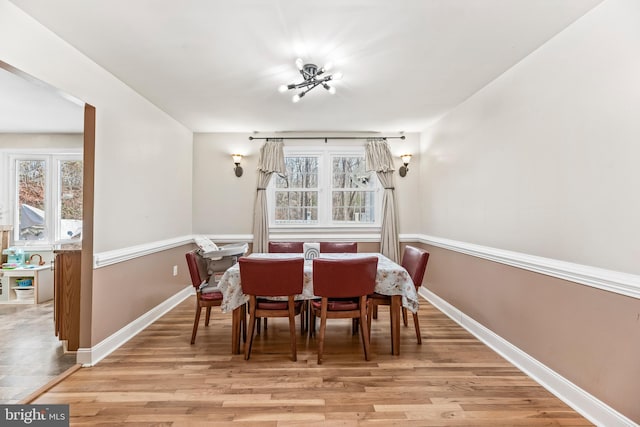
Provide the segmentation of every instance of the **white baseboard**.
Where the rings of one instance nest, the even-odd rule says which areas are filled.
[[[462,327],[514,365],[590,421],[599,426],[616,427],[625,427],[638,426],[634,422],[557,373],[479,323],[424,287],[420,288],[419,294]]]
[[[86,367],[94,365],[107,356],[172,309],[194,293],[193,286],[190,285],[179,292],[110,336],[91,348],[80,348],[77,352],[77,362]]]

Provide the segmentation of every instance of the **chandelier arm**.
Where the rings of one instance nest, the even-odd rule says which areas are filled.
[[[332,80],[332,76],[328,75],[330,76],[326,76],[321,79],[316,79],[306,80],[303,82],[295,84],[291,84],[286,87],[289,89],[297,89],[305,87],[313,86],[314,87],[320,84],[325,83]]]
[[[321,81],[314,81],[312,86],[309,87],[303,91],[299,94],[300,96],[301,97],[305,95],[314,88],[322,83]]]

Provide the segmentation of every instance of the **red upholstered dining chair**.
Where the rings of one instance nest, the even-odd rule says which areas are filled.
[[[220,306],[224,297],[219,291],[207,289],[208,282],[208,278],[206,260],[196,253],[196,251],[191,251],[186,254],[186,260],[188,267],[192,284],[196,292],[196,310],[191,340],[191,344],[194,344],[197,332],[201,312],[203,308],[206,308],[205,326],[209,325],[211,309],[214,306]],[[246,324],[242,321],[243,335],[246,335]]]
[[[303,242],[268,242],[268,249],[269,253],[303,253]]]
[[[264,259],[242,257],[238,260],[240,271],[240,279],[243,293],[249,296],[249,315],[248,340],[245,344],[245,360],[249,359],[251,352],[254,335],[254,328],[256,321],[263,317],[289,317],[291,354],[293,361],[297,361],[295,322],[295,316],[301,313],[302,301],[295,301],[294,296],[302,293],[304,278],[304,258]],[[278,301],[264,297],[280,297],[287,297],[287,301]]]
[[[429,253],[422,249],[407,245],[404,250],[401,264],[408,272],[417,290],[421,285],[424,277],[429,257]],[[375,293],[370,296],[369,301],[368,314],[369,330],[370,332],[371,318],[376,318],[378,305],[391,305],[391,297],[387,295],[383,295]],[[422,344],[418,315],[417,313],[413,313],[413,317],[416,335],[418,344]],[[405,326],[407,326],[407,310],[403,306],[403,318]]]
[[[321,317],[318,348],[318,364],[322,363],[327,318],[344,318],[359,319],[360,333],[362,338],[365,360],[369,360],[369,339],[368,326],[366,318],[367,310],[367,295],[373,293],[376,280],[378,257],[364,257],[349,259],[332,259],[314,258],[313,263],[313,284],[314,294],[322,299],[311,301],[311,319],[310,328],[315,328],[315,317]]]
[[[320,253],[358,253],[358,247],[356,242],[320,242]]]

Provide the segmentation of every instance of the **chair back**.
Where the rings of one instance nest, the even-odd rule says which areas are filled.
[[[429,253],[421,249],[407,245],[405,247],[401,264],[408,272],[416,288],[421,287],[429,257]]]
[[[238,260],[240,271],[240,280],[243,293],[247,295],[266,296],[285,296],[301,294],[303,289],[304,275],[304,258],[264,259],[242,257]]]
[[[268,253],[303,253],[303,242],[268,242]]]
[[[191,281],[193,286],[198,289],[201,284],[205,281],[208,275],[207,270],[206,260],[197,254],[196,251],[191,251],[186,254],[186,260],[190,274]]]
[[[314,295],[319,297],[338,298],[344,298],[361,296],[370,294],[374,292],[376,280],[378,257],[361,257],[363,258],[345,259],[335,259],[315,258],[313,261],[313,283]]]
[[[357,242],[320,242],[320,253],[357,253],[358,249]]]

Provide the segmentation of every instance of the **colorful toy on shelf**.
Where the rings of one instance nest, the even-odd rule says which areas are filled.
[[[25,254],[22,249],[13,247],[6,248],[2,252],[3,255],[7,255],[7,263],[2,264],[4,269],[6,264],[10,265],[14,264],[16,265],[14,268],[21,266],[25,263]]]

